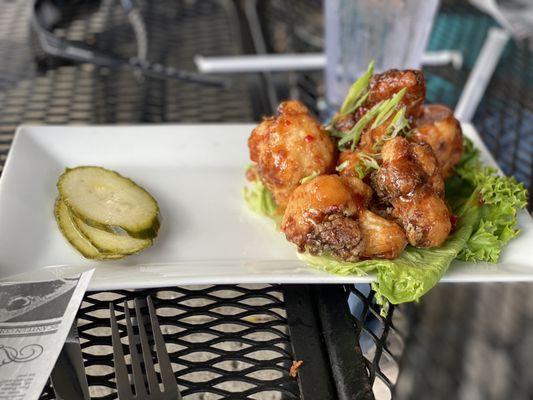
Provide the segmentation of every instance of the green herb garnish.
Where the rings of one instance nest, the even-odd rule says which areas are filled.
[[[388,120],[393,114],[396,108],[402,99],[406,91],[405,87],[389,99],[384,100],[378,103],[363,115],[351,130],[338,142],[339,148],[351,141],[351,149],[354,150],[360,139],[362,133],[367,127],[371,120],[375,117],[374,121],[370,127],[370,129],[374,129],[378,127]],[[393,120],[387,129],[387,131],[394,132],[395,136],[406,127],[407,122],[404,107],[395,113],[396,114]]]
[[[384,102],[381,101],[364,114],[349,132],[342,137],[338,144],[340,150],[344,149],[344,145],[351,141],[351,149],[354,150],[360,139],[361,135],[363,131],[373,118],[379,113]]]
[[[384,101],[379,112],[372,125],[370,129],[374,129],[378,127],[382,124],[387,121],[394,111],[395,107],[399,104],[406,92],[407,88],[403,88],[398,92],[388,99]]]
[[[343,133],[335,129],[335,123],[341,118],[354,112],[366,102],[369,94],[368,89],[370,81],[373,75],[374,65],[374,61],[371,61],[366,72],[355,81],[350,88],[348,93],[344,100],[339,112],[333,118],[330,123],[326,126],[326,130],[334,137],[342,137]]]
[[[387,128],[384,134],[373,146],[373,150],[380,151],[384,143],[385,142],[394,138],[404,131],[404,129],[409,127],[409,122],[405,116],[406,110],[405,106],[398,110],[395,114]]]
[[[343,171],[348,165],[349,164],[349,160],[345,160],[345,161],[336,167],[336,171],[339,172]]]
[[[364,152],[358,152],[357,155],[361,163],[356,163],[355,170],[358,175],[359,179],[363,179],[371,170],[379,170],[379,164],[377,160],[380,156],[380,154],[371,154]]]
[[[312,180],[321,174],[318,173],[320,172],[316,172],[316,171],[314,172],[308,176],[305,177],[300,180],[300,184],[305,184]]]
[[[362,104],[361,99],[366,94],[370,80],[373,75],[374,65],[374,61],[371,61],[366,72],[354,82],[350,88],[348,93],[339,111],[339,115],[346,115],[354,111],[358,106]]]

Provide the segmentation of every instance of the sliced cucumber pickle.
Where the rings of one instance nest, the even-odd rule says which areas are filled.
[[[159,209],[156,200],[144,189],[129,179],[122,176],[116,172],[99,167],[91,166],[83,166],[66,170],[60,177],[57,185],[60,196],[71,212],[88,226],[119,235],[128,235],[133,238],[146,239],[151,239],[156,236],[159,228]]]
[[[118,235],[99,229],[90,226],[86,224],[80,219],[74,216],[73,218],[74,222],[79,230],[90,242],[94,246],[101,252],[121,254],[128,255],[136,253],[150,246],[152,243],[152,239],[140,239],[134,238],[124,235]]]
[[[73,217],[70,213],[68,208],[62,200],[59,198],[56,200],[54,214],[60,230],[69,243],[85,257],[91,259],[96,259],[100,260],[107,259],[119,259],[125,256],[122,254],[116,254],[102,253],[79,231],[77,226],[74,222]]]

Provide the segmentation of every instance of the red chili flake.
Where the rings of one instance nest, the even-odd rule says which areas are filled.
[[[458,217],[457,215],[453,214],[451,214],[450,217],[450,219],[452,231],[454,231],[457,225]]]
[[[296,378],[297,374],[298,374],[298,370],[303,363],[303,361],[301,360],[296,361],[295,359],[292,364],[290,368],[290,372],[289,373],[292,378]]]
[[[315,139],[315,137],[311,135],[308,135],[304,137],[304,140],[308,143],[310,143],[314,141]]]
[[[259,180],[259,177],[256,165],[251,165],[246,171],[245,175],[249,182],[250,181],[251,182]]]

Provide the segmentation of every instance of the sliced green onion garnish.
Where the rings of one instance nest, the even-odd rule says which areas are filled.
[[[406,107],[404,106],[399,110],[397,110],[392,120],[389,125],[388,125],[384,134],[373,146],[373,150],[380,151],[383,144],[385,142],[392,139],[400,134],[403,130],[409,126],[408,120],[405,116],[406,112]]]
[[[356,164],[355,169],[356,174],[357,172],[358,178],[362,180],[366,175],[366,171],[364,170],[362,165],[360,164]]]
[[[357,104],[361,97],[366,91],[371,78],[373,74],[374,66],[374,61],[371,61],[366,72],[353,83],[339,111],[339,114],[343,115],[353,108],[354,105]]]
[[[336,167],[336,171],[339,172],[343,171],[348,165],[349,164],[349,160],[345,160],[345,161]]]
[[[308,176],[305,177],[300,180],[300,184],[305,184],[312,180],[319,175],[320,175],[318,171],[317,173],[316,171],[314,172]]]
[[[340,148],[345,144],[352,141],[352,150],[354,150],[359,140],[363,130],[368,124],[379,112],[383,104],[383,101],[381,101],[364,114],[349,132],[345,135],[341,139],[338,144],[339,148]]]
[[[379,169],[379,164],[376,158],[380,157],[380,154],[369,154],[365,152],[358,152],[357,155],[361,163],[356,163],[355,170],[359,177],[359,179],[363,179],[367,175],[370,170],[375,170]]]
[[[376,128],[386,121],[392,114],[394,109],[399,103],[402,99],[406,92],[407,88],[403,88],[389,99],[385,100],[378,115],[375,120],[371,128],[372,129]]]

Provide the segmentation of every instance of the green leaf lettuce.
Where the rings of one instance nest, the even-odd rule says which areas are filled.
[[[479,199],[478,206],[480,210],[480,218],[474,226],[472,234],[459,254],[458,259],[471,262],[480,261],[486,261],[496,263],[499,259],[502,249],[510,240],[518,235],[519,231],[517,227],[517,211],[527,205],[527,192],[523,185],[513,178],[500,175],[496,169],[484,166],[479,159],[479,154],[470,141],[466,140],[464,156],[457,168],[457,175],[462,180],[465,187],[474,187],[479,193]],[[454,204],[450,199],[450,204]]]
[[[272,194],[268,190],[261,181],[257,181],[250,182],[250,187],[243,187],[243,196],[248,208],[254,212],[268,217],[273,219],[279,223],[282,217],[277,212],[277,206]]]

